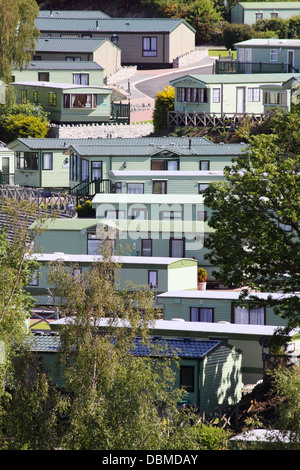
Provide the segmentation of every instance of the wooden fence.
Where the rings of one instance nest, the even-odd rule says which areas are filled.
[[[247,119],[253,124],[256,123],[261,123],[265,118],[265,114],[255,114],[247,113],[239,114],[235,113],[229,114],[205,113],[189,112],[184,112],[168,111],[168,128],[181,127],[191,127],[189,126],[198,127],[237,127],[239,124]]]
[[[39,209],[43,209],[46,211],[56,211],[59,216],[59,214],[65,217],[74,217],[76,214],[76,197],[67,193],[53,193],[49,191],[34,188],[19,186],[0,185],[0,197],[6,197],[14,199],[17,201],[28,201],[33,204],[36,204]]]

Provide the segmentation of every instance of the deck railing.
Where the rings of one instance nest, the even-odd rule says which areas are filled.
[[[259,62],[255,63],[256,62],[239,62],[235,60],[224,60],[220,59],[215,61],[213,68],[213,74],[248,74],[271,73],[298,73],[298,69],[297,69],[290,64],[284,63],[277,63],[275,64]]]
[[[236,127],[240,123],[246,119],[248,119],[253,123],[258,123],[262,122],[265,118],[265,114],[241,113],[243,114],[233,113],[222,114],[220,113],[205,113],[189,112],[185,112],[170,111],[168,114],[168,128],[181,127],[187,127],[191,126],[200,127]]]
[[[92,197],[96,194],[100,193],[104,193],[106,194],[114,192],[114,185],[110,180],[106,179],[95,179],[91,181],[85,180],[81,182],[74,186],[69,188],[69,194],[77,198],[83,198]]]
[[[0,171],[0,185],[14,185],[15,183],[15,177],[14,173],[6,173],[2,171]]]
[[[37,188],[18,186],[12,186],[4,184],[5,185],[0,185],[0,197],[6,197],[11,198],[17,201],[27,201],[32,204],[36,204],[40,210],[51,211],[56,211],[58,215],[61,215],[65,217],[73,217],[76,213],[76,209],[75,205],[76,201],[75,197],[67,193],[54,193],[54,192]]]

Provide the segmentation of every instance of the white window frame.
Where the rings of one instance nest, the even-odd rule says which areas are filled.
[[[278,60],[278,49],[270,49],[270,62],[277,62]]]
[[[260,88],[256,87],[250,87],[252,88],[248,88],[248,102],[260,102]]]
[[[220,103],[220,88],[213,88],[213,103]]]

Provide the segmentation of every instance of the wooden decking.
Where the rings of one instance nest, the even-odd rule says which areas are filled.
[[[247,119],[252,123],[258,123],[262,122],[265,118],[265,114],[253,114],[247,113],[239,114],[235,113],[229,114],[205,113],[195,113],[170,111],[168,114],[168,128],[181,127],[187,127],[191,126],[202,127],[237,127],[239,124]]]

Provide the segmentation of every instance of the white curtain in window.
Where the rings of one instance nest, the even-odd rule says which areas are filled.
[[[258,308],[254,309],[251,309],[250,312],[250,324],[263,325],[264,323],[264,309],[262,308]]]
[[[234,314],[234,323],[241,324],[248,324],[249,322],[249,312],[248,308],[239,307],[235,307]]]
[[[143,184],[137,183],[129,183],[128,186],[128,194],[143,194]]]
[[[212,322],[212,309],[210,308],[200,308],[200,322]]]
[[[81,181],[84,181],[88,179],[89,162],[87,160],[83,159],[81,161]]]
[[[181,240],[172,239],[171,242],[172,245],[171,254],[172,257],[183,258],[184,256],[184,247],[183,240],[179,239]]]
[[[193,322],[197,322],[198,320],[198,307],[191,307],[190,311],[191,321]]]
[[[73,77],[73,83],[76,84],[80,85],[81,83],[80,74],[74,74]]]
[[[43,169],[46,170],[51,170],[52,168],[52,153],[43,153]]]
[[[150,287],[157,287],[157,272],[155,271],[150,271],[148,272],[149,274],[149,283]]]
[[[178,169],[178,161],[168,161],[167,163],[167,167],[168,171],[177,171]]]
[[[147,38],[143,38],[143,50],[145,51],[149,51],[150,49],[150,37],[145,37]]]

